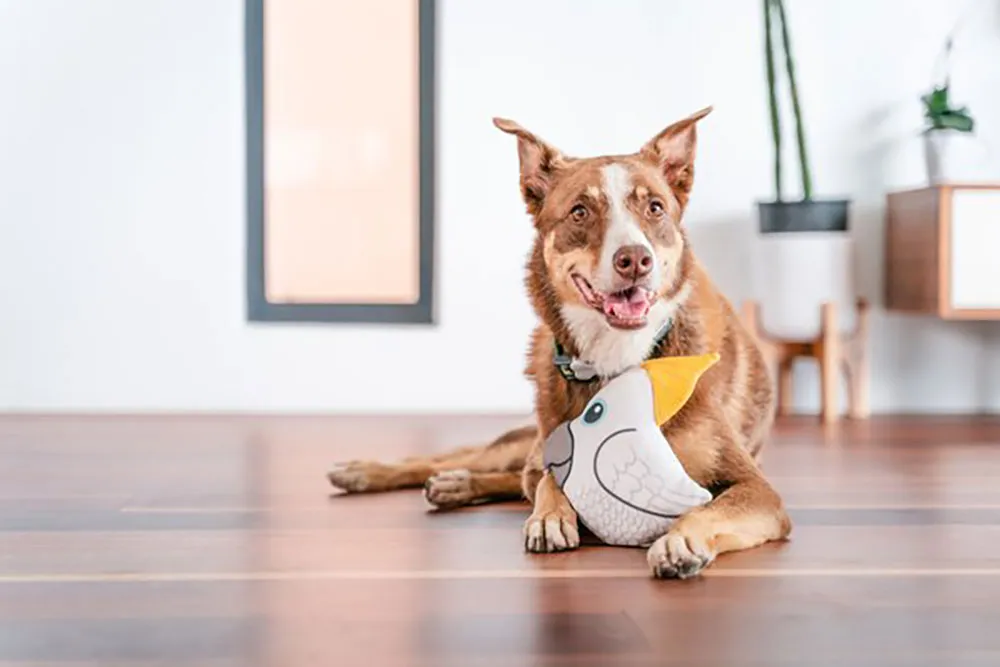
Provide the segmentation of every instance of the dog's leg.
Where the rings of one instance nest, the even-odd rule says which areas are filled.
[[[407,460],[391,463],[384,463],[376,461],[355,460],[334,465],[327,473],[328,481],[335,487],[349,493],[380,492],[408,488],[414,488],[422,486],[430,476],[443,467],[432,459],[411,458]],[[464,460],[460,457],[456,457],[456,463]]]
[[[533,511],[524,526],[525,549],[535,553],[548,553],[578,548],[580,541],[576,513],[550,473],[546,471],[542,475],[536,489]]]
[[[729,439],[720,454],[718,479],[726,481],[727,488],[709,503],[693,510],[678,519],[665,536],[658,539],[647,552],[647,560],[654,576],[658,578],[686,578],[695,575],[722,553],[752,548],[769,541],[787,538],[791,530],[791,524],[779,495],[765,479],[747,450]],[[691,436],[703,436],[704,432],[692,431]]]
[[[425,484],[424,498],[432,505],[440,509],[451,509],[482,501],[497,501],[507,499],[522,499],[521,472],[474,472],[464,469],[443,471],[429,478]]]
[[[353,461],[335,466],[328,473],[328,479],[333,486],[349,492],[379,492],[407,488],[418,488],[425,485],[434,475],[447,471],[463,470],[472,473],[516,473],[522,469],[526,455],[537,438],[537,429],[533,426],[512,430],[486,446],[461,448],[444,454],[424,457],[411,457],[395,463],[384,463],[376,461]],[[496,487],[497,479],[492,481]]]
[[[523,495],[533,503],[533,511],[525,523],[523,531],[525,547],[529,552],[546,553],[576,549],[580,543],[577,515],[566,497],[550,473],[542,470],[542,453],[541,442],[536,442],[527,458],[522,476]]]

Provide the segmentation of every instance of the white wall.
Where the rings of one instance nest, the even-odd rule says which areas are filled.
[[[517,196],[515,144],[489,124],[493,114],[513,117],[573,154],[631,150],[671,120],[709,103],[717,109],[704,125],[697,184],[688,222],[697,249],[731,298],[748,297],[754,201],[770,195],[770,156],[762,71],[759,3],[751,0],[545,0],[442,0],[440,23],[438,325],[424,328],[251,325],[244,318],[242,0],[0,0],[0,386],[0,410],[528,411],[532,396],[519,371],[533,318],[522,292],[522,264],[532,233]],[[789,0],[818,195],[853,197],[861,292],[880,303],[882,203],[884,189],[921,181],[918,95],[926,88],[938,45],[963,4],[944,9],[938,0]],[[1000,326],[950,323],[876,315],[872,401],[876,411],[966,411],[1000,408]],[[979,0],[956,54],[955,92],[977,112],[985,140],[1000,148],[1000,91],[992,63],[1000,62],[1000,9],[993,0]],[[802,386],[799,403],[814,408],[815,388]]]

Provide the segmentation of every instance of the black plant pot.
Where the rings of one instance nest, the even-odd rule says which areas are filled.
[[[848,200],[804,200],[796,201],[758,202],[760,232],[764,234],[788,232],[842,232],[848,230]]]

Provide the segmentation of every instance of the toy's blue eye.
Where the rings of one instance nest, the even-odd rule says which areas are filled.
[[[594,424],[601,420],[605,414],[607,409],[603,400],[597,400],[587,409],[583,416],[583,422],[587,424]]]

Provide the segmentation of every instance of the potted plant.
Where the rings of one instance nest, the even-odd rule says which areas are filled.
[[[756,287],[762,307],[761,317],[764,328],[779,337],[797,340],[811,340],[819,334],[821,306],[825,303],[835,304],[840,314],[841,327],[849,326],[853,311],[852,248],[848,227],[848,201],[843,199],[819,199],[815,198],[789,28],[783,0],[762,0],[764,15],[765,61],[773,155],[774,200],[757,202],[759,233],[757,245]],[[801,198],[787,198],[784,187],[782,125],[778,101],[777,50],[780,42],[794,126],[801,191]]]
[[[846,231],[848,227],[848,202],[844,200],[818,200],[813,197],[812,179],[796,77],[795,63],[792,51],[786,13],[783,0],[762,0],[764,12],[765,42],[765,57],[773,150],[775,200],[757,203],[761,233],[832,231]],[[778,26],[784,58],[790,100],[794,119],[802,197],[798,200],[789,200],[784,197],[781,117],[778,101],[775,61],[774,23]]]
[[[975,122],[967,107],[954,107],[950,99],[950,78],[947,68],[953,41],[949,37],[945,47],[945,76],[943,84],[935,85],[932,90],[921,97],[926,125],[923,135],[925,156],[928,179],[932,185],[955,178],[959,175],[962,165],[956,162],[957,158],[955,147],[958,142],[972,135],[975,128]]]

